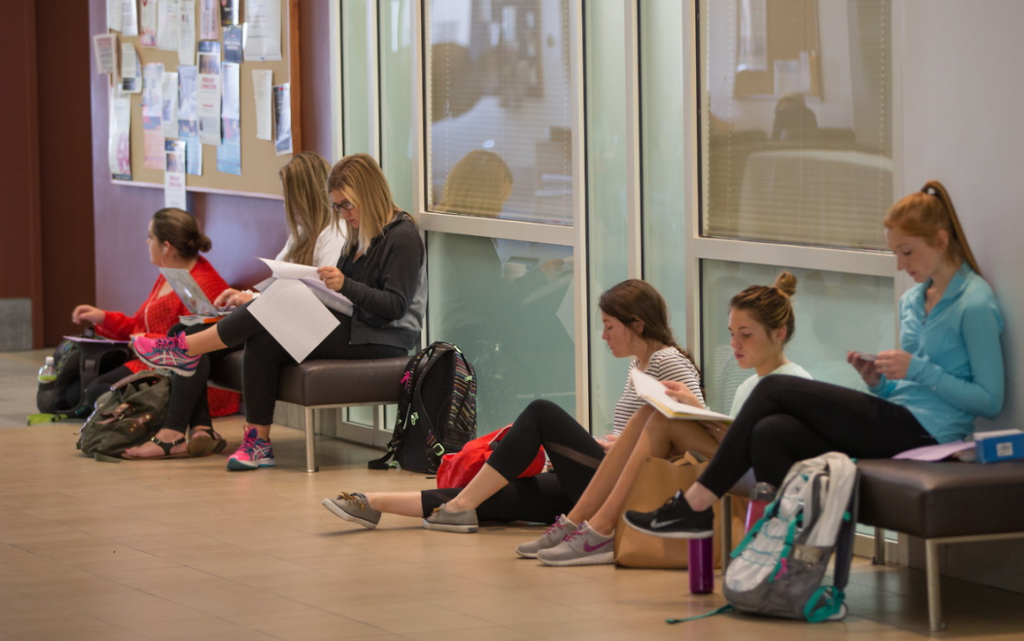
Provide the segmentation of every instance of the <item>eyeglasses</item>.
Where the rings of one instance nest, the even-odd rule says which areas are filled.
[[[355,208],[355,204],[348,200],[345,200],[339,203],[332,202],[331,207],[335,213],[340,213],[341,210],[350,211]]]

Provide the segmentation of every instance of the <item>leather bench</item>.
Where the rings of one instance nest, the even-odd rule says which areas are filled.
[[[925,545],[925,565],[930,627],[933,632],[944,629],[942,618],[938,551],[940,545],[1024,537],[1024,511],[1010,507],[1024,505],[1024,461],[983,464],[955,462],[926,462],[885,459],[865,459],[857,462],[861,473],[860,498],[858,522],[875,527],[875,563],[885,563],[883,528],[922,538]],[[736,496],[748,496],[754,481],[749,472],[730,492]],[[726,532],[722,543],[732,549],[731,532]]]
[[[315,459],[314,424],[314,410],[366,405],[381,405],[398,403],[400,382],[409,358],[404,356],[384,359],[364,360],[311,360],[295,365],[287,365],[282,368],[276,400],[304,407],[306,444],[307,472],[315,472],[319,469]],[[217,362],[211,370],[210,381],[216,386],[237,391],[242,390],[242,351],[236,351]]]

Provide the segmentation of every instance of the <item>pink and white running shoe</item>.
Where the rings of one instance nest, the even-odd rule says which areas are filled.
[[[188,346],[185,339],[184,332],[172,337],[150,338],[143,336],[132,337],[131,346],[140,359],[150,367],[168,369],[183,376],[192,376],[201,357],[197,356],[188,356],[187,352]]]
[[[227,471],[248,471],[263,467],[272,467],[276,465],[273,455],[272,445],[270,441],[258,437],[256,429],[245,425],[243,442],[239,447],[229,458],[227,464]]]

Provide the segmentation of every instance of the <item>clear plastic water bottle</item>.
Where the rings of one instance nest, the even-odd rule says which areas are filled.
[[[38,375],[38,380],[42,383],[55,381],[56,377],[56,370],[53,356],[48,356],[45,360],[44,364],[40,369]]]
[[[752,488],[746,517],[745,526],[746,533],[750,531],[754,524],[762,518],[766,507],[774,500],[777,491],[776,487],[768,483],[763,482],[759,482]]]

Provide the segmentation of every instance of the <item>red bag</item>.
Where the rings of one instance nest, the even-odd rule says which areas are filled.
[[[443,455],[437,474],[437,488],[459,488],[466,487],[471,480],[475,477],[491,454],[494,448],[502,439],[510,429],[511,424],[494,433],[485,435],[470,441],[464,445],[460,452]],[[526,478],[534,476],[543,471],[546,460],[544,449],[540,447],[534,459],[530,465],[518,478]]]

